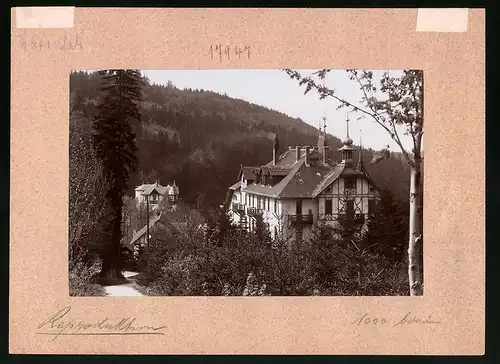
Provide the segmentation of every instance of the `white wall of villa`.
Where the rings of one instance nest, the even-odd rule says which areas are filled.
[[[241,205],[245,214],[248,214],[248,208],[256,208],[262,212],[263,221],[267,224],[273,238],[276,231],[283,231],[285,234],[288,229],[294,234],[295,229],[290,227],[290,216],[298,215],[297,209],[298,199],[279,199],[247,193],[238,190],[233,193],[232,203]],[[343,212],[341,206],[345,203],[346,197],[344,189],[344,178],[339,178],[329,186],[316,198],[302,198],[300,215],[312,215],[313,221],[313,225],[323,220],[327,225],[335,225],[338,215]],[[363,214],[366,220],[374,202],[378,195],[378,191],[371,185],[369,181],[363,178],[355,178],[354,187],[348,199],[352,200],[355,215]],[[239,224],[242,216],[231,208],[230,215],[235,225]],[[311,227],[305,225],[302,230],[304,238],[310,233]],[[255,219],[248,217],[250,230],[255,226]],[[330,204],[331,208],[327,208],[326,204]]]

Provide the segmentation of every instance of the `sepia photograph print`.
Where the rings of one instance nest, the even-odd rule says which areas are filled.
[[[423,238],[423,70],[305,69],[138,70],[134,69],[110,69],[106,70],[73,70],[70,75],[68,272],[70,296],[416,296],[424,295]]]

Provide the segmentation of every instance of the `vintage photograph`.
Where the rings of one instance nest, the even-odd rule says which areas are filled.
[[[69,79],[69,202],[68,265],[70,296],[417,296],[424,293],[423,270],[423,72],[419,70],[301,69],[141,70],[132,69],[72,70]]]

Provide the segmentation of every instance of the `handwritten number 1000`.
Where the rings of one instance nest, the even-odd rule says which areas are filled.
[[[250,53],[251,55],[250,47],[246,46],[243,48],[235,46],[236,47],[217,45],[215,46],[211,45],[209,49],[209,55],[211,59],[219,58],[220,62],[224,59],[231,60],[231,57],[241,59],[242,56],[250,59]]]

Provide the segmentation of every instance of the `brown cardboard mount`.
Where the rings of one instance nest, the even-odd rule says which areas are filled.
[[[475,355],[484,353],[485,331],[485,10],[469,9],[467,32],[416,32],[417,9],[140,9],[76,8],[73,28],[16,29],[15,12],[12,8],[12,61],[10,251],[10,353],[73,354],[401,354]],[[198,297],[169,297],[77,298],[68,296],[67,250],[68,212],[68,142],[69,74],[72,69],[111,68],[149,69],[306,68],[424,69],[425,81],[425,146],[424,241],[425,292],[423,297],[262,297],[258,298]],[[52,315],[68,306],[72,308],[64,317],[64,322],[84,325],[135,317],[134,325],[164,326],[157,335],[101,336],[43,335],[38,327]],[[251,47],[251,56],[222,62],[209,56],[210,45],[227,44]],[[411,323],[393,326],[407,315]]]

